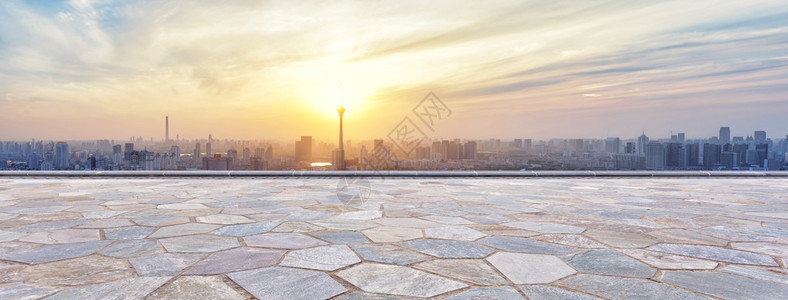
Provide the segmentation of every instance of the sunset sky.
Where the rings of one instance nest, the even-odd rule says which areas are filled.
[[[188,1],[32,1],[0,0],[0,139],[126,139],[131,136],[164,138],[164,115],[169,115],[171,138],[206,138],[209,133],[218,138],[295,140],[300,134],[324,138],[337,136],[337,106],[345,104],[345,139],[384,137],[430,90],[440,97],[453,112],[427,135],[434,138],[603,138],[607,136],[636,137],[643,129],[649,137],[668,137],[671,132],[686,132],[688,138],[716,136],[720,126],[731,126],[733,136],[752,135],[752,130],[766,130],[770,138],[783,138],[788,132],[788,6],[785,1],[388,1]]]

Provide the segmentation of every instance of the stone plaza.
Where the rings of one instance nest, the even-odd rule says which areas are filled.
[[[334,178],[12,178],[0,178],[0,299],[394,299],[407,298],[480,299],[787,299],[788,291],[788,178],[362,178],[349,186]]]

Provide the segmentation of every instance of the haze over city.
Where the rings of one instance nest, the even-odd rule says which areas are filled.
[[[345,139],[383,138],[430,90],[440,97],[454,114],[436,126],[430,138],[598,138],[612,136],[634,138],[643,131],[660,137],[683,131],[689,137],[713,137],[721,125],[730,126],[743,135],[763,129],[776,139],[786,135],[788,103],[788,8],[783,1],[669,1],[656,3],[623,1],[537,3],[513,1],[467,3],[447,2],[353,2],[309,3],[241,1],[192,4],[176,1],[6,1],[0,2],[0,117],[0,139],[126,139],[130,136],[163,139],[162,116],[171,116],[170,135],[186,139],[205,138],[206,134],[235,139],[273,138],[288,141],[305,134],[325,140],[337,136],[337,106],[345,105]]]

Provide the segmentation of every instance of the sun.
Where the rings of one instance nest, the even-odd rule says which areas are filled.
[[[304,77],[301,86],[303,100],[314,109],[325,116],[332,117],[337,117],[337,110],[341,105],[347,110],[346,115],[350,115],[357,113],[363,109],[364,101],[374,93],[375,84],[368,79],[364,79],[365,72],[360,72],[347,65],[335,65],[325,67],[313,68],[307,72],[302,73]]]

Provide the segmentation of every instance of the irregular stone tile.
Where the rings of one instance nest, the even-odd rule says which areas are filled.
[[[608,248],[608,247],[600,243],[585,237],[581,235],[573,234],[545,234],[543,235],[535,236],[531,238],[531,239],[573,247],[580,248],[591,249],[595,249]]]
[[[669,244],[659,244],[647,248],[650,250],[701,258],[732,263],[757,265],[774,266],[778,264],[769,256],[711,246],[693,245]]]
[[[237,236],[246,236],[268,232],[279,225],[279,222],[272,222],[270,223],[257,223],[234,225],[226,226],[217,230],[212,232],[212,234],[220,235]]]
[[[476,300],[480,299],[489,300],[494,300],[498,299],[502,300],[515,299],[525,299],[512,287],[506,286],[504,287],[498,287],[476,288],[448,298],[446,299],[451,300]]]
[[[401,265],[408,265],[417,262],[424,261],[430,257],[418,253],[407,250],[403,248],[392,245],[368,244],[370,245],[352,245],[352,247],[364,260],[385,263]]]
[[[284,222],[272,230],[272,232],[288,233],[295,232],[313,232],[326,229],[320,226],[304,222]]]
[[[181,299],[185,300],[198,299],[219,299],[242,300],[246,298],[226,284],[220,277],[194,276],[182,276],[158,289],[146,297],[146,299]]]
[[[105,248],[98,253],[100,254],[112,257],[121,258],[127,258],[139,256],[152,253],[159,249],[158,243],[154,240],[146,240],[120,240]]]
[[[374,220],[374,222],[385,226],[395,227],[416,228],[422,228],[437,227],[441,225],[434,222],[415,218],[379,218],[381,219]]]
[[[439,274],[445,277],[459,280],[479,285],[505,285],[509,283],[504,279],[494,270],[482,260],[474,259],[440,259],[420,263],[415,265],[414,268]]]
[[[386,243],[397,242],[421,238],[422,236],[422,230],[413,228],[390,227],[384,226],[379,227],[362,231],[362,233],[374,242],[379,243]]]
[[[6,231],[0,230],[0,242],[5,242],[14,240],[24,235],[24,234],[16,232]]]
[[[23,270],[20,275],[24,283],[42,286],[59,287],[77,286],[100,283],[132,277],[135,276],[129,265],[125,260],[108,258],[94,255],[91,256],[60,261],[32,266]]]
[[[228,274],[229,277],[254,296],[260,299],[270,299],[274,300],[279,299],[287,300],[294,299],[327,299],[345,292],[345,288],[325,273],[317,271],[312,271],[280,267],[273,267],[237,272]]]
[[[284,218],[289,221],[304,221],[324,219],[328,218],[334,215],[333,213],[303,209],[305,210],[297,211],[299,212],[291,213],[288,217]]]
[[[702,244],[718,246],[725,246],[728,242],[725,240],[683,229],[663,229],[650,232],[648,234],[666,243],[681,243]]]
[[[480,225],[470,225],[469,227],[482,232],[490,236],[504,236],[525,237],[529,237],[539,235],[540,233],[527,230],[519,229],[514,228],[501,225],[496,225],[482,224]]]
[[[113,228],[104,230],[105,238],[108,239],[118,239],[120,240],[125,239],[143,239],[155,230],[155,228],[147,227],[131,226],[133,227]]]
[[[649,278],[655,274],[656,270],[631,258],[611,250],[592,250],[588,252],[576,255],[567,261],[575,269],[582,273],[605,275],[628,277]]]
[[[160,254],[130,259],[130,262],[140,276],[165,276],[174,275],[190,265],[193,264],[205,256],[202,254],[184,254],[166,253],[164,254]]]
[[[0,299],[41,299],[56,292],[56,290],[40,287],[33,286],[25,284],[17,283],[10,284],[0,284]]]
[[[223,208],[221,212],[222,214],[243,215],[257,214],[260,212],[259,211],[253,208]]]
[[[94,241],[100,240],[100,234],[99,230],[91,229],[60,229],[62,230],[57,230],[45,232],[38,232],[30,234],[29,235],[19,239],[20,241],[47,244],[57,244],[72,243]]]
[[[788,285],[788,270],[779,268],[764,268],[748,266],[729,265],[725,267],[720,270],[723,272],[752,278],[762,280],[770,281]]]
[[[222,224],[228,225],[233,224],[251,223],[255,221],[243,216],[235,215],[209,215],[207,216],[196,217],[196,221],[201,223]]]
[[[485,236],[486,234],[470,228],[463,226],[443,226],[445,227],[425,228],[425,237],[432,238],[455,240],[467,241],[471,241],[476,240]]]
[[[358,256],[345,245],[331,245],[307,249],[291,251],[285,257],[279,265],[285,266],[328,271],[332,271],[347,266],[361,262]]]
[[[641,248],[655,244],[657,240],[640,234],[634,233],[600,230],[591,229],[583,233],[584,235],[616,248]]]
[[[39,232],[63,229],[75,226],[80,225],[89,221],[85,219],[80,219],[78,220],[64,220],[54,221],[40,222],[28,225],[21,226],[13,229],[14,231],[29,232]]]
[[[543,222],[531,222],[519,221],[517,222],[506,223],[502,225],[517,228],[543,233],[581,233],[586,229],[579,227],[564,224]]]
[[[676,255],[667,254],[660,252],[638,249],[620,249],[621,252],[643,262],[660,269],[714,269],[719,263]]]
[[[259,247],[283,249],[298,249],[326,245],[327,243],[317,239],[298,233],[265,233],[246,237],[243,238],[247,245]]]
[[[722,298],[731,299],[784,299],[788,292],[788,286],[765,281],[751,279],[744,277],[721,273],[703,272],[669,271],[662,276],[662,281],[692,290]]]
[[[129,226],[135,225],[127,219],[116,219],[102,219],[83,224],[74,228],[93,228],[98,229],[109,228]]]
[[[788,245],[782,244],[763,242],[742,242],[740,243],[731,243],[731,248],[739,250],[743,250],[753,252],[761,253],[774,256],[784,257],[788,257]]]
[[[111,243],[111,241],[102,240],[87,242],[62,244],[43,246],[30,249],[21,249],[18,251],[6,251],[0,252],[0,258],[7,260],[32,264],[37,264],[73,258],[85,256],[92,254]]]
[[[551,300],[555,299],[576,300],[589,300],[600,299],[582,294],[551,286],[537,285],[523,285],[519,287],[530,300]]]
[[[130,218],[137,224],[143,226],[152,226],[157,227],[173,225],[188,223],[189,219],[186,217],[164,216],[152,216],[148,217],[136,217]]]
[[[4,283],[19,282],[23,280],[20,273],[29,267],[24,264],[0,262],[0,283]]]
[[[157,208],[160,209],[183,210],[202,209],[209,208],[201,204],[193,203],[176,203],[174,204],[166,204],[158,205]]]
[[[501,224],[514,221],[513,219],[500,215],[483,215],[469,214],[467,215],[463,215],[463,217],[472,221],[476,223],[483,224]]]
[[[87,300],[92,299],[100,300],[101,299],[140,299],[158,288],[168,281],[171,277],[138,277],[86,286],[73,288],[59,292],[47,298],[55,300],[62,299],[83,299]]]
[[[225,251],[214,253],[209,256],[204,260],[195,265],[184,274],[219,274],[243,270],[270,266],[276,264],[285,252],[281,250],[275,250],[246,247],[242,247]]]
[[[425,216],[420,218],[427,220],[444,224],[453,225],[470,225],[475,223],[460,217],[448,216],[431,215],[429,216]]]
[[[401,296],[424,297],[431,297],[466,287],[467,285],[441,277],[424,272],[401,266],[386,265],[371,263],[364,263],[338,272],[336,275],[367,292],[388,294]]]
[[[674,300],[697,299],[710,299],[710,298],[681,289],[667,285],[644,279],[625,278],[582,274],[561,281],[561,284],[573,289],[605,298],[612,299],[657,299]]]
[[[326,220],[310,221],[311,223],[328,229],[354,231],[367,229],[372,228],[377,226],[377,225],[368,221],[360,220],[329,219]]]
[[[469,242],[428,239],[420,239],[404,242],[401,244],[419,252],[442,258],[483,258],[495,251],[495,250]]]
[[[175,237],[159,240],[168,252],[184,252],[188,253],[195,252],[213,252],[227,249],[237,247],[239,246],[238,240],[235,238],[211,236],[207,235],[194,235],[192,236]]]
[[[342,295],[335,298],[338,300],[397,300],[402,298],[376,294],[361,292],[353,292],[351,293]]]
[[[207,233],[221,227],[220,225],[207,224],[193,223],[185,223],[187,224],[182,224],[163,227],[160,228],[148,237],[151,238],[162,238],[195,234],[203,233]]]
[[[127,212],[125,211],[107,210],[103,210],[101,211],[94,211],[82,212],[82,215],[87,219],[99,219],[110,218]]]
[[[512,253],[499,252],[486,259],[510,280],[516,284],[532,284],[549,283],[577,272],[557,257],[547,255]]]
[[[345,212],[335,217],[339,219],[360,220],[371,220],[383,217],[381,211],[353,211],[351,212]]]
[[[313,234],[313,236],[331,243],[350,244],[355,244],[366,243],[370,242],[360,233],[356,232],[341,232],[339,233],[323,233]]]
[[[513,252],[533,253],[542,254],[563,255],[576,252],[578,251],[575,249],[561,246],[532,240],[523,238],[509,237],[499,237],[496,236],[492,237],[488,237],[478,241],[478,243],[506,251]]]

